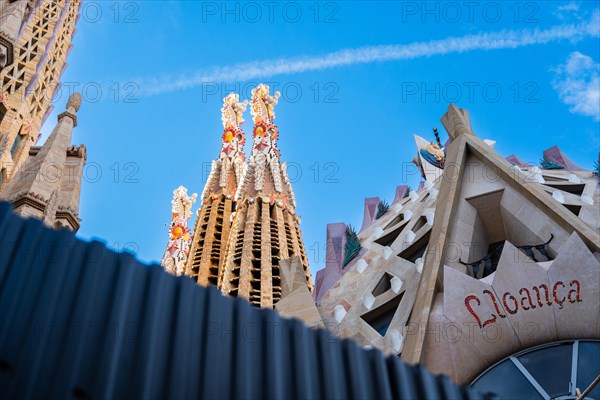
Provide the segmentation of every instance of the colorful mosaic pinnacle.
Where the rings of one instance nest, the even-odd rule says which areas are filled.
[[[264,84],[260,84],[257,88],[253,89],[252,94],[252,101],[251,112],[255,126],[253,130],[253,137],[254,141],[252,153],[253,159],[262,155],[269,161],[273,158],[280,158],[280,153],[276,146],[276,142],[278,138],[278,127],[272,122],[275,118],[274,107],[277,103],[280,96],[279,92],[275,92],[274,96],[270,96],[270,87]]]
[[[175,275],[183,275],[185,263],[189,249],[191,234],[187,226],[188,221],[192,214],[191,209],[197,198],[196,192],[189,197],[185,187],[179,186],[174,192],[172,203],[172,220],[169,229],[169,242],[161,263],[166,270]]]
[[[240,126],[244,123],[243,114],[247,108],[248,100],[239,101],[239,94],[231,93],[223,99],[224,103],[221,110],[222,116],[222,120],[224,131],[222,138],[223,143],[220,155],[220,158],[226,157],[230,159],[238,157],[243,161],[245,157],[243,152],[243,148],[245,141],[245,135]]]

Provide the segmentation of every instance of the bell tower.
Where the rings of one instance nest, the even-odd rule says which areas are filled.
[[[272,122],[275,118],[274,107],[279,99],[279,92],[271,97],[268,85],[260,84],[252,93],[251,112],[254,124],[252,152],[247,166],[244,171],[235,199],[236,203],[236,211],[227,246],[227,252],[219,285],[224,294],[246,298],[255,306],[272,308],[282,297],[282,273],[280,261],[297,256],[300,260],[306,285],[312,292],[312,283],[306,255],[299,227],[299,218],[295,213],[296,202],[285,164],[280,162],[280,153],[277,147],[278,127]]]
[[[213,161],[211,171],[201,197],[202,204],[198,212],[188,257],[185,269],[185,274],[190,276],[203,286],[219,284],[219,278],[225,254],[227,241],[235,208],[235,195],[245,167],[245,157],[243,150],[245,135],[241,127],[244,121],[243,114],[247,106],[247,101],[240,102],[237,94],[231,93],[224,100],[222,110],[222,120],[224,131],[222,137],[222,147],[217,160]]]

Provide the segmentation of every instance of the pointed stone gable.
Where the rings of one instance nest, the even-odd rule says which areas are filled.
[[[416,328],[407,335],[403,357],[406,361],[414,363],[422,362],[423,341],[426,335],[428,321],[436,295],[444,278],[443,267],[446,263],[463,273],[468,271],[459,261],[471,262],[488,252],[485,226],[477,226],[477,221],[481,220],[478,212],[466,199],[485,195],[499,190],[503,191],[500,208],[505,225],[503,235],[508,236],[512,235],[519,245],[545,242],[552,234],[555,238],[549,245],[555,255],[573,233],[577,234],[590,251],[599,252],[600,239],[597,231],[575,215],[565,211],[563,205],[558,202],[537,182],[532,179],[531,174],[514,168],[480,139],[471,134],[468,114],[451,105],[442,120],[453,139],[448,147],[447,159],[435,213],[436,219],[432,231],[419,289],[410,324]]]
[[[478,139],[472,131],[468,112],[451,105],[442,120],[451,139],[446,143],[443,169],[437,148],[417,141],[417,148],[430,154],[419,153],[433,163],[439,162],[438,174],[424,181],[406,197],[397,195],[388,212],[360,232],[359,238],[364,251],[326,291],[320,291],[317,306],[326,326],[337,335],[353,339],[366,348],[375,347],[387,353],[400,355],[405,361],[423,364],[436,373],[449,374],[456,382],[467,383],[501,359],[525,348],[554,341],[578,339],[600,339],[600,306],[598,302],[600,282],[599,248],[600,216],[597,211],[600,190],[592,171],[573,171],[541,168],[525,164],[514,155],[505,159],[493,150],[494,141]]]

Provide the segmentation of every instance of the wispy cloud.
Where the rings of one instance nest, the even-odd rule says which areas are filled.
[[[565,63],[559,66],[555,70],[555,77],[552,83],[560,98],[563,103],[569,106],[569,111],[573,113],[592,117],[596,120],[600,122],[600,64],[596,62],[590,57],[579,52],[572,52],[569,56]]]
[[[370,46],[343,50],[321,55],[255,61],[215,67],[177,76],[164,76],[156,78],[137,79],[142,95],[153,95],[192,88],[206,83],[221,82],[229,83],[268,78],[279,75],[300,73],[310,71],[321,70],[357,64],[413,59],[480,50],[512,49],[527,46],[545,44],[562,40],[578,41],[586,37],[600,37],[600,13],[597,9],[589,19],[579,24],[565,24],[543,29],[506,30],[490,33],[481,33],[432,41],[393,45]]]
[[[579,19],[581,19],[579,15],[580,7],[579,2],[572,1],[569,3],[560,5],[556,9],[553,14],[562,20],[572,17]]]

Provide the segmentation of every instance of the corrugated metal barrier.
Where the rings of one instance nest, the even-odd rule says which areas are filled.
[[[256,309],[243,300],[225,298],[214,288],[199,287],[187,278],[170,276],[158,266],[144,266],[127,253],[115,254],[99,242],[85,243],[75,238],[71,232],[49,230],[36,220],[16,217],[6,203],[0,203],[0,399],[28,398],[151,399],[217,398],[282,399],[286,398],[373,399],[403,398],[410,399],[472,399],[483,397],[471,388],[455,386],[446,377],[434,377],[423,368],[404,365],[398,357],[386,357],[378,350],[364,350],[350,340],[337,340],[325,330],[308,329],[300,321],[282,319],[274,311]]]

